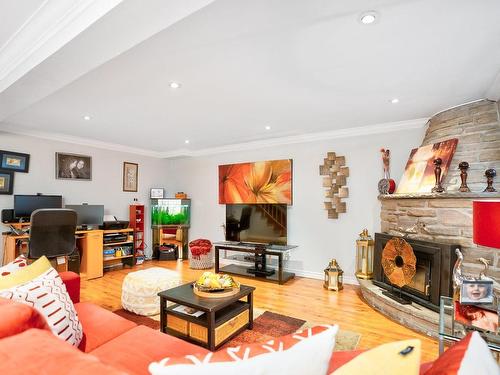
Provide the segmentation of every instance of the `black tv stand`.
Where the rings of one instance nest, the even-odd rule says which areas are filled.
[[[256,252],[254,256],[254,267],[247,268],[247,272],[255,275],[256,276],[260,276],[265,277],[273,275],[276,271],[273,269],[267,268],[266,253],[266,248],[261,246],[255,246]]]
[[[266,277],[269,276],[274,275],[276,271],[273,269],[258,269],[254,267],[249,267],[251,268],[247,268],[247,272],[256,276]]]
[[[282,245],[276,248],[271,245],[257,244],[249,244],[225,242],[214,243],[215,247],[215,273],[221,272],[249,277],[253,277],[283,284],[294,277],[294,273],[283,271],[283,254],[287,251],[297,246],[290,246]],[[253,254],[254,267],[232,264],[220,268],[220,250],[226,250]],[[268,256],[278,256],[278,266],[277,270],[267,267],[266,260]]]

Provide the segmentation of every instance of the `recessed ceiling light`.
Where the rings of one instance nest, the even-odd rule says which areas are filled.
[[[271,130],[271,126],[265,126],[265,130]]]
[[[83,118],[84,120],[88,121],[92,118],[88,115],[85,115]]]
[[[180,83],[176,82],[171,82],[170,85],[171,88],[174,89],[180,88],[181,84],[180,86]]]
[[[397,98],[393,98],[391,101],[392,104],[395,104],[399,103],[399,99]]]
[[[189,144],[191,142],[189,140],[185,140],[184,142],[185,144]]]
[[[362,13],[359,18],[359,21],[363,24],[367,25],[375,23],[375,22],[377,19],[378,14],[374,11],[368,11],[363,13]]]

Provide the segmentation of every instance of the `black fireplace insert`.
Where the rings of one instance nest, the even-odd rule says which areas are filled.
[[[446,296],[451,297],[453,292],[452,277],[453,266],[456,260],[455,249],[460,249],[460,245],[453,245],[435,242],[424,241],[386,234],[376,232],[375,237],[374,270],[374,284],[394,293],[399,294],[404,298],[415,302],[431,309],[435,311],[439,311],[439,302],[440,296]],[[417,259],[416,269],[416,273],[411,283],[400,289],[396,286],[392,285],[384,273],[381,263],[382,256],[382,252],[387,242],[394,238],[402,238],[410,244]]]

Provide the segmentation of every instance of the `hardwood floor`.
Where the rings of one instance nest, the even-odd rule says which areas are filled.
[[[254,296],[254,303],[256,307],[317,323],[339,324],[342,329],[358,332],[362,335],[358,348],[365,349],[373,347],[382,343],[418,337],[422,340],[422,361],[427,362],[435,359],[438,354],[438,346],[436,340],[417,333],[394,322],[369,307],[362,299],[360,289],[356,286],[346,285],[340,293],[328,291],[322,287],[323,281],[297,277],[284,285],[278,285],[249,278],[237,277],[240,282],[257,287]],[[189,269],[187,262],[159,261],[150,261],[139,266],[106,272],[103,278],[82,282],[81,300],[92,302],[112,311],[116,310],[121,308],[121,287],[123,279],[127,273],[141,269],[153,267],[162,267],[178,271],[185,282],[194,281],[203,271]]]

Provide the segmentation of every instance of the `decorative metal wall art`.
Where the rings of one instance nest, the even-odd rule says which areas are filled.
[[[323,179],[323,187],[326,189],[324,207],[328,213],[328,218],[333,219],[337,219],[339,214],[347,212],[346,203],[341,200],[347,198],[349,194],[348,187],[346,186],[349,175],[349,168],[345,166],[345,156],[337,156],[335,152],[328,152],[323,164],[319,168],[321,176],[325,176]]]

